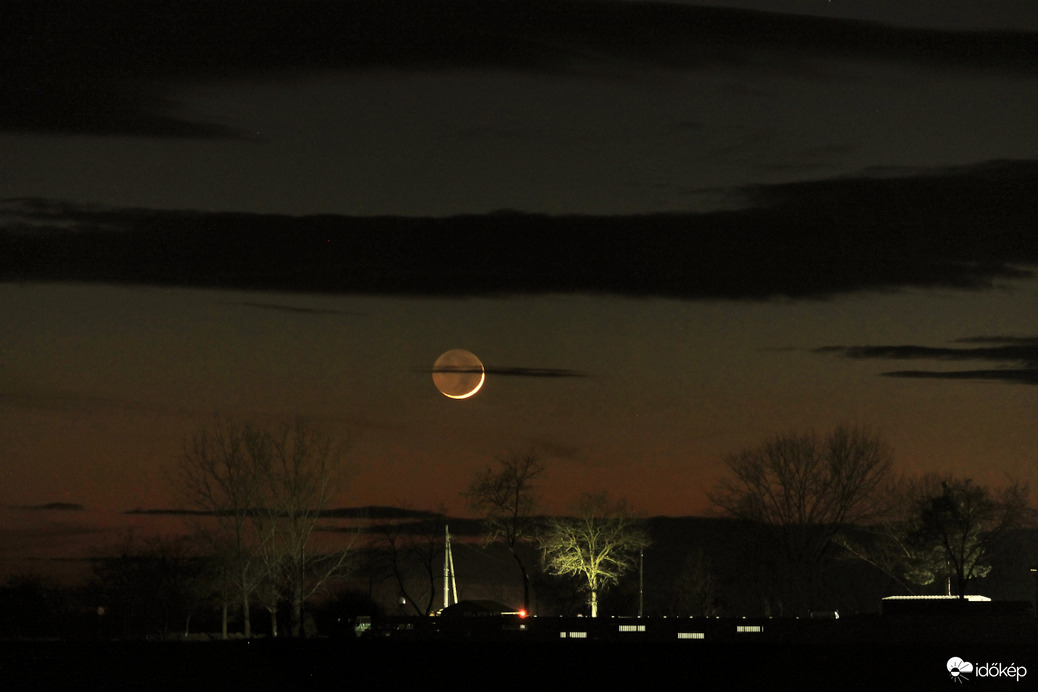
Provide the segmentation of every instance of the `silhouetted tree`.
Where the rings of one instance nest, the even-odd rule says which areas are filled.
[[[729,472],[709,495],[712,502],[730,516],[776,527],[784,555],[782,566],[792,571],[777,580],[797,602],[809,598],[817,578],[817,566],[840,529],[847,524],[864,522],[878,513],[882,507],[880,491],[891,473],[892,455],[890,448],[881,437],[861,428],[837,427],[823,438],[814,433],[788,433],[774,437],[760,446],[725,456],[723,461]]]
[[[340,452],[328,438],[318,433],[303,420],[297,419],[294,423],[281,425],[264,433],[266,458],[259,464],[266,503],[256,516],[262,520],[260,550],[268,579],[276,589],[282,585],[291,605],[291,626],[293,635],[303,636],[303,605],[323,587],[328,579],[343,575],[349,570],[352,541],[346,548],[323,553],[310,550],[310,542],[318,521],[330,502],[341,462]]]
[[[714,579],[708,560],[700,548],[689,552],[683,561],[674,582],[670,611],[675,615],[694,616],[712,616],[717,614],[719,610],[717,606]]]
[[[887,512],[875,523],[840,535],[838,541],[851,555],[874,566],[912,592],[940,583],[944,592],[951,596],[953,589],[961,598],[969,581],[986,576],[991,568],[988,561],[992,544],[1008,530],[1018,526],[1024,521],[1028,511],[1026,486],[1015,481],[1002,488],[991,489],[973,484],[970,479],[957,479],[946,475],[929,474],[916,478],[901,478],[891,485]]]
[[[532,539],[537,503],[537,482],[545,473],[545,464],[533,453],[517,454],[497,458],[494,465],[479,473],[465,493],[473,510],[485,516],[485,538],[488,543],[499,540],[505,544],[516,563],[522,579],[524,611],[530,612],[530,577],[520,549],[520,544]]]
[[[445,525],[444,514],[440,513],[424,518],[409,518],[403,521],[387,519],[374,523],[372,530],[376,536],[373,568],[377,579],[392,581],[398,594],[416,615],[427,616],[434,613],[437,580],[443,578],[437,564],[442,564]]]
[[[65,605],[60,589],[38,574],[24,573],[10,576],[0,588],[0,637],[52,637],[61,633],[61,622]]]
[[[920,499],[917,505],[917,519],[908,536],[908,543],[924,550],[935,551],[943,557],[955,584],[955,594],[964,599],[967,584],[974,579],[986,576],[992,567],[987,563],[992,543],[1006,531],[1019,525],[1027,509],[1027,487],[1017,483],[994,490],[975,484],[969,479],[948,478],[941,481],[939,491]],[[918,578],[937,577],[925,573],[914,575]]]
[[[878,490],[889,475],[892,465],[892,455],[886,443],[876,435],[861,429],[838,427],[821,440],[815,433],[779,435],[756,448],[725,456],[724,461],[729,473],[709,496],[712,502],[731,516],[773,525],[799,529],[790,546],[795,560],[809,562],[817,559],[831,536],[842,524],[862,521],[874,515],[878,508]]]
[[[191,618],[199,607],[207,602],[212,586],[211,562],[197,552],[190,537],[181,536],[169,538],[155,536],[140,540],[128,533],[121,541],[92,562],[96,588],[109,618],[117,620],[122,636],[169,635],[182,629],[185,635],[189,634]]]
[[[224,583],[230,585],[237,594],[242,612],[244,637],[251,637],[251,604],[253,595],[263,577],[258,551],[259,543],[254,517],[264,501],[262,469],[258,459],[264,456],[262,432],[251,423],[225,421],[203,429],[186,445],[183,458],[174,481],[189,507],[207,516],[213,523],[199,524],[199,534],[206,536],[224,572]],[[223,609],[223,630],[226,635],[227,605]]]
[[[209,523],[199,524],[225,569],[225,583],[232,584],[242,608],[245,637],[251,636],[251,604],[258,589],[263,588],[263,601],[270,611],[275,595],[285,594],[291,604],[292,632],[302,632],[303,604],[330,578],[348,567],[349,547],[324,554],[310,550],[310,543],[316,524],[331,498],[341,464],[341,450],[302,419],[270,428],[251,422],[223,422],[202,431],[187,445],[175,482],[189,506],[207,516]]]
[[[634,518],[623,500],[613,503],[605,493],[583,495],[576,505],[576,517],[550,518],[539,539],[545,570],[550,574],[582,577],[592,617],[597,617],[599,593],[618,581],[621,576],[634,566],[640,550],[650,543],[639,520]]]

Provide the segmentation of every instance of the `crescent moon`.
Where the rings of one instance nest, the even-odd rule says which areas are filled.
[[[443,392],[447,397],[455,399],[467,399],[479,392],[485,381],[485,371],[481,373],[479,382],[474,389],[467,393],[458,395],[454,395]]]
[[[456,399],[467,399],[479,392],[485,381],[485,368],[479,359],[471,352],[461,349],[456,349],[443,353],[434,363],[432,377],[434,384],[440,392],[449,398]]]

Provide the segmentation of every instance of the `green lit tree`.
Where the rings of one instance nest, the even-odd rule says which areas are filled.
[[[650,543],[640,520],[634,518],[623,500],[613,503],[605,493],[583,495],[576,506],[576,516],[549,519],[539,539],[545,569],[549,574],[578,577],[587,591],[591,617],[597,617],[599,595],[633,567],[641,550]]]

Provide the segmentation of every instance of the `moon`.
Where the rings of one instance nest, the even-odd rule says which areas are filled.
[[[455,349],[443,353],[434,363],[432,377],[434,384],[439,391],[446,396],[453,399],[464,399],[474,396],[481,388],[485,380],[485,368],[479,359],[471,352],[461,349]]]

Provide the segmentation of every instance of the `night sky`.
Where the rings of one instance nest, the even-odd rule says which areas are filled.
[[[175,506],[167,478],[189,437],[217,417],[264,420],[305,415],[350,444],[350,478],[336,505],[395,505],[466,513],[460,492],[495,455],[535,451],[548,461],[544,510],[561,512],[583,491],[609,490],[647,515],[704,514],[724,456],[783,431],[866,425],[892,443],[900,472],[941,471],[999,485],[1009,476],[1038,484],[1038,279],[1038,5],[1031,0],[759,1],[699,3],[373,0],[358,2],[5,3],[0,11],[0,511],[4,558],[35,549],[34,535],[112,530],[124,510]],[[477,354],[489,370],[483,390],[468,400],[449,400],[435,389],[429,372],[439,354],[458,347]],[[83,511],[41,509],[53,503],[83,506]]]

